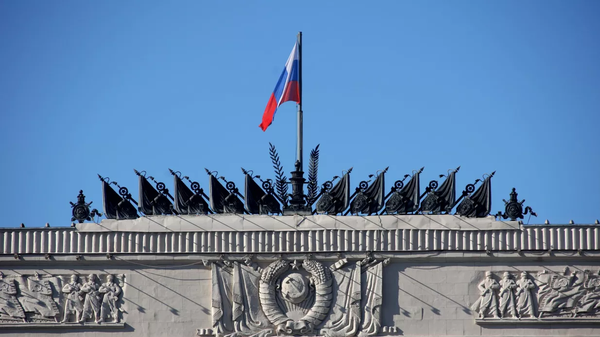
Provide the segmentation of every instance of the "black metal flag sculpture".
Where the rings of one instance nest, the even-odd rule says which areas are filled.
[[[377,213],[384,207],[385,191],[385,174],[389,168],[386,168],[378,175],[374,182],[370,185],[365,181],[361,181],[355,197],[352,201],[350,207],[351,214],[356,214],[360,213],[367,214],[372,214]]]
[[[495,172],[494,172],[485,178],[481,186],[471,195],[464,198],[457,208],[457,214],[460,215],[470,217],[485,217],[489,215],[491,211],[491,178],[494,176]]]
[[[208,170],[206,170],[210,177],[209,182],[209,192],[210,206],[215,213],[243,213],[243,204],[235,193],[235,185],[231,182],[227,184],[230,189],[226,189]]]
[[[437,186],[437,181],[430,182],[430,187],[431,189],[421,204],[422,213],[439,214],[443,212],[449,213],[456,202],[456,174],[460,168],[460,166],[448,174],[449,175],[439,188],[435,189]]]
[[[265,192],[254,180],[250,174],[245,173],[245,190],[244,199],[245,209],[252,214],[258,214],[281,213],[280,205],[273,195],[274,194]],[[272,189],[270,181],[264,181],[263,186],[267,191]]]
[[[491,179],[496,172],[481,177],[466,185],[462,193],[456,194],[456,175],[461,166],[438,177],[446,179],[438,186],[438,180],[431,180],[424,190],[420,191],[420,178],[424,168],[405,175],[394,183],[390,190],[385,191],[385,176],[389,167],[370,175],[355,188],[351,190],[350,179],[351,168],[340,177],[335,176],[318,188],[317,182],[319,145],[312,151],[309,169],[308,194],[304,193],[304,186],[307,182],[303,175],[301,160],[296,160],[291,178],[287,178],[274,145],[270,144],[269,151],[277,179],[264,179],[242,168],[245,179],[245,195],[241,194],[235,183],[213,171],[205,169],[209,176],[209,189],[206,194],[199,183],[178,172],[168,169],[174,177],[174,194],[170,194],[164,183],[159,182],[152,177],[134,170],[139,177],[139,202],[133,199],[127,188],[102,177],[104,215],[109,219],[133,219],[146,215],[262,214],[300,215],[323,214],[331,215],[436,214],[452,214],[454,207],[457,215],[468,217],[487,217],[491,215]],[[530,207],[525,207],[517,198],[516,190],[512,191],[510,201],[505,201],[505,212],[494,215],[516,221],[530,212],[535,215]],[[88,221],[101,214],[90,209],[91,203],[87,203],[81,191],[77,203],[71,203],[73,216],[72,221]]]
[[[124,196],[129,195],[127,188],[123,187],[119,189],[121,195],[114,191],[114,190],[105,179],[99,176],[102,182],[103,207],[105,215],[107,219],[115,219],[119,220],[126,219],[136,219],[138,216],[136,209],[128,199],[121,197]]]
[[[169,199],[163,193],[156,190],[148,181],[145,176],[136,171],[139,177],[139,196],[140,200],[139,210],[146,215],[154,215],[173,214],[173,207]]]
[[[208,214],[208,204],[201,195],[199,185],[196,181],[191,184],[195,191],[194,193],[183,181],[178,175],[171,171],[174,176],[174,207],[176,212],[180,214]]]
[[[319,213],[335,214],[342,213],[348,208],[350,201],[350,173],[352,169],[349,169],[342,177],[333,188],[330,180],[323,185],[323,191],[321,197],[316,204],[316,212]]]
[[[399,186],[395,188],[387,202],[385,210],[387,214],[404,214],[417,211],[419,207],[420,195],[420,174],[424,168],[422,168],[415,173],[407,184],[402,187],[402,181],[396,182]]]

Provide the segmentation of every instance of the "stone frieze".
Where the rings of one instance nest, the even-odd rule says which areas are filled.
[[[520,322],[565,320],[570,321],[600,321],[600,271],[593,273],[589,270],[582,270],[570,271],[568,267],[560,272],[552,272],[546,269],[533,273],[524,271],[516,275],[508,271],[499,273],[486,272],[483,280],[478,283],[479,296],[471,307],[478,323],[505,321],[513,321]]]
[[[5,325],[23,326],[42,325],[54,325],[61,326],[87,324],[113,324],[120,323],[121,318],[122,286],[125,275],[101,275],[91,274],[85,277],[78,275],[42,275],[36,272],[32,275],[5,275],[0,271],[0,324]]]

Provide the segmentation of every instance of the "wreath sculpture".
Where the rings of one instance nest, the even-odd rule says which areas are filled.
[[[310,274],[310,282],[314,287],[315,297],[315,301],[313,305],[303,317],[296,321],[286,316],[277,303],[276,294],[277,294],[276,287],[277,280],[290,268],[290,262],[282,260],[275,261],[263,270],[260,281],[259,296],[261,305],[265,314],[271,323],[276,326],[277,334],[284,334],[289,335],[310,333],[317,326],[321,324],[328,314],[331,306],[332,298],[332,285],[333,279],[330,270],[317,261],[305,259],[302,264],[302,268]]]

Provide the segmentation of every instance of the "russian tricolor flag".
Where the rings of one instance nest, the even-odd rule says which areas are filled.
[[[285,67],[269,100],[262,118],[262,122],[259,126],[264,132],[273,121],[277,108],[283,103],[289,101],[293,101],[300,104],[299,66],[299,46],[297,41],[286,63]]]

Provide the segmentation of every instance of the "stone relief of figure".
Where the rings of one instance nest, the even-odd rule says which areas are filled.
[[[72,275],[70,279],[72,281],[63,286],[62,291],[65,295],[64,315],[63,319],[60,323],[64,323],[68,321],[68,316],[73,313],[75,318],[74,321],[77,322],[80,320],[83,310],[83,304],[84,298],[81,291],[81,284],[77,275]]]
[[[479,283],[478,288],[480,292],[480,296],[477,301],[473,304],[472,309],[479,314],[479,318],[484,318],[487,316],[491,315],[495,318],[499,318],[498,306],[498,302],[496,296],[496,292],[500,287],[497,281],[492,278],[492,274],[489,270],[485,274],[485,279]]]
[[[544,314],[558,314],[569,309],[574,309],[576,301],[581,297],[582,291],[583,277],[580,277],[578,271],[567,276],[568,268],[566,268],[562,274],[555,274],[551,279],[550,290],[544,297],[540,296],[539,313],[539,317],[542,318]]]
[[[481,319],[491,316],[498,318],[515,317],[519,318],[540,319],[547,318],[551,320],[557,317],[563,318],[568,317],[587,316],[598,320],[600,312],[600,271],[595,275],[589,270],[570,272],[568,266],[561,273],[550,272],[545,269],[537,273],[534,281],[524,270],[517,281],[513,280],[510,273],[505,272],[499,284],[494,284],[491,273],[487,272],[484,280],[478,284],[480,296],[472,308]],[[499,304],[492,295],[498,287]],[[499,317],[494,316],[496,311]]]
[[[40,274],[36,272],[33,277],[27,277],[27,281],[28,289],[25,291],[22,289],[20,300],[25,313],[32,313],[42,319],[52,318],[58,322],[59,308],[53,298],[53,290],[48,280],[41,278]]]
[[[543,269],[536,274],[536,282],[538,289],[538,298],[541,298],[547,295],[551,290],[550,284],[551,282],[552,276],[547,269]]]
[[[512,276],[509,272],[504,272],[502,280],[498,283],[500,283],[500,287],[499,298],[500,298],[499,305],[500,316],[503,318],[510,317],[515,317],[517,316],[515,295],[514,291],[517,286]]]
[[[97,324],[100,318],[101,296],[99,290],[98,278],[96,274],[90,274],[87,279],[87,282],[84,283],[81,288],[81,292],[85,294],[85,298],[84,302],[82,315],[79,322],[85,322],[89,318],[93,318]]]
[[[115,281],[114,275],[107,275],[107,282],[103,284],[100,287],[98,291],[100,294],[104,294],[102,301],[101,309],[101,313],[100,317],[99,322],[104,322],[105,318],[110,317],[114,323],[119,321],[119,310],[117,306],[120,295],[122,291],[119,285]]]
[[[517,302],[517,315],[519,318],[526,317],[535,317],[534,306],[534,299],[532,291],[536,287],[534,283],[528,277],[528,272],[522,272],[519,280],[516,281],[517,288],[516,292]]]
[[[5,315],[11,318],[22,320],[26,322],[26,317],[23,309],[16,296],[17,294],[17,289],[15,283],[13,279],[5,279],[4,274],[0,271],[0,320],[6,319]]]
[[[596,276],[589,276],[585,284],[584,285],[585,293],[580,300],[578,306],[575,311],[574,316],[575,317],[579,314],[583,313],[586,314],[595,314],[600,308],[600,269]],[[589,275],[589,271],[586,270],[586,274]]]
[[[565,309],[569,311],[573,316],[576,316],[578,308],[578,304],[586,292],[585,285],[589,278],[590,270],[585,270],[584,272],[576,271],[574,274],[574,280],[571,286],[569,296],[566,302]]]
[[[119,301],[123,292],[114,275],[106,275],[106,283],[100,285],[100,280],[96,274],[90,274],[86,282],[82,284],[77,274],[71,275],[68,283],[63,283],[64,275],[58,276],[46,275],[42,277],[37,271],[32,275],[12,275],[7,277],[0,270],[0,323],[8,323],[12,324],[84,322],[92,317],[96,323],[104,322],[106,318],[111,323],[118,323],[120,310]],[[60,307],[59,301],[65,305]],[[63,319],[59,320],[61,314]]]

